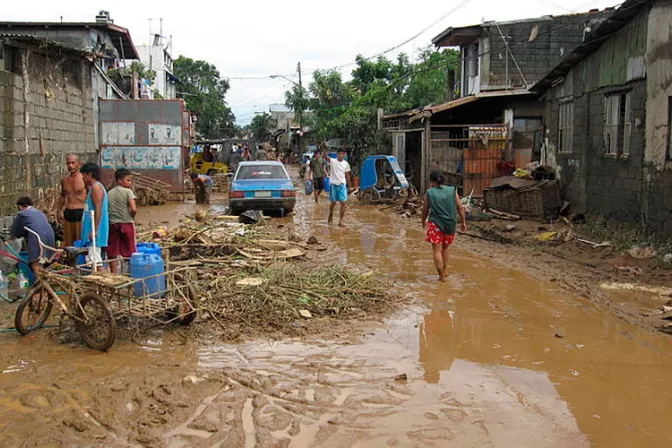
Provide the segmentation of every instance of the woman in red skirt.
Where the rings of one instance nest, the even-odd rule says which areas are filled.
[[[467,229],[466,223],[465,210],[455,187],[444,185],[444,177],[437,171],[430,173],[430,188],[426,191],[422,214],[422,227],[427,229],[426,241],[432,244],[434,262],[438,272],[440,281],[444,282],[447,275],[449,249],[455,238],[458,214],[461,222],[460,230],[465,233]]]

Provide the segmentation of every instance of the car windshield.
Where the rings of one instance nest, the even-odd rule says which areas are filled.
[[[236,180],[287,180],[288,176],[282,166],[276,165],[248,165],[244,166],[240,166],[236,176]]]

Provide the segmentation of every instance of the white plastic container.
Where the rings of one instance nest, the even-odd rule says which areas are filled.
[[[3,299],[8,300],[9,300],[8,291],[8,279],[2,271],[0,271],[0,295]]]

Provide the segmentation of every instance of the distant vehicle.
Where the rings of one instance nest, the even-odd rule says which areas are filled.
[[[364,203],[377,203],[388,198],[397,198],[403,195],[408,195],[410,186],[396,158],[392,156],[385,155],[367,156],[362,166],[360,174],[360,185],[359,200]]]
[[[225,174],[231,171],[232,157],[233,153],[232,149],[233,145],[242,144],[247,144],[252,150],[252,155],[256,156],[257,141],[253,139],[224,139],[222,140],[204,140],[198,143],[201,145],[212,145],[220,148],[216,151],[212,151],[214,157],[212,162],[206,162],[204,159],[204,152],[196,152],[191,155],[190,160],[190,171],[199,174],[205,174],[211,176],[218,174]]]
[[[232,214],[239,214],[247,210],[278,211],[284,214],[293,211],[296,201],[296,191],[294,185],[282,163],[275,161],[259,161],[255,162],[241,162],[234,176],[229,195],[229,206]]]
[[[201,174],[207,174],[209,177],[217,174],[226,174],[228,170],[228,165],[225,161],[228,155],[221,151],[213,152],[213,161],[209,162],[205,161],[203,157],[203,153],[202,152],[191,154],[190,167],[191,172]]]

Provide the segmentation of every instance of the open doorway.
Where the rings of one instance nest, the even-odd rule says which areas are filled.
[[[419,191],[421,190],[421,180],[422,144],[422,137],[423,131],[416,131],[412,132],[407,132],[405,144],[406,148],[404,172],[412,185]]]

